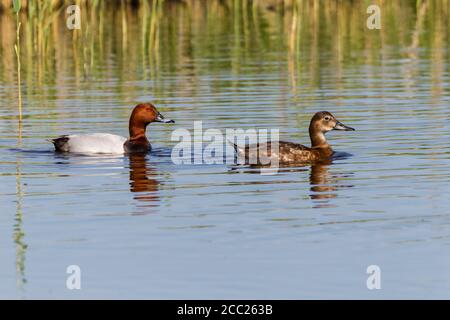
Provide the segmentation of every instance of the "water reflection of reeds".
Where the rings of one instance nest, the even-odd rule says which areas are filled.
[[[381,49],[391,46],[400,46],[410,50],[398,51],[399,58],[415,56],[418,47],[432,48],[446,48],[449,41],[449,1],[374,1],[380,5],[382,14],[382,30],[369,30],[364,26],[367,18],[365,2],[351,1],[245,1],[241,0],[207,1],[186,0],[182,1],[155,0],[151,1],[75,1],[81,8],[81,30],[70,31],[66,27],[66,1],[49,1],[25,1],[20,18],[23,26],[21,37],[23,80],[25,88],[34,88],[64,82],[64,75],[75,75],[81,87],[86,79],[102,76],[111,59],[115,59],[119,66],[109,75],[125,81],[139,79],[153,79],[157,85],[154,90],[164,90],[164,82],[158,81],[160,72],[175,71],[185,75],[191,80],[181,84],[179,90],[193,91],[204,63],[211,69],[229,69],[236,74],[242,73],[251,58],[259,57],[263,62],[280,61],[280,56],[266,54],[270,52],[287,52],[286,64],[289,83],[293,89],[300,85],[318,87],[321,81],[321,66],[334,64],[339,74],[344,67],[359,64],[381,65],[384,61]],[[14,48],[16,23],[8,1],[2,0],[1,4],[4,9],[0,15],[1,42],[0,47],[0,78],[3,83],[13,84],[16,79]],[[437,67],[448,57],[447,53],[435,56]],[[441,68],[433,67],[432,72],[442,72]],[[329,51],[332,55],[321,55]]]

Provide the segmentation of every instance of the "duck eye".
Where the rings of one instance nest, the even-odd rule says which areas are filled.
[[[326,116],[324,119],[327,121],[331,120],[330,119],[330,117]]]

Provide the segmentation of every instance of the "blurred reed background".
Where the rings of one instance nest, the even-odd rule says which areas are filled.
[[[320,84],[320,68],[324,65],[335,64],[337,72],[348,66],[359,64],[383,65],[382,48],[399,45],[405,49],[398,51],[399,58],[414,58],[422,47],[433,49],[447,47],[450,32],[449,13],[450,0],[346,1],[333,0],[325,1],[301,0],[195,0],[171,1],[167,0],[75,1],[81,8],[81,29],[73,31],[66,27],[66,8],[74,1],[56,0],[41,1],[23,1],[19,19],[22,23],[20,41],[24,97],[36,90],[47,90],[57,83],[63,91],[65,79],[63,75],[74,75],[81,86],[85,80],[109,75],[125,81],[129,79],[155,80],[154,90],[164,90],[164,84],[158,85],[159,73],[167,71],[185,73],[191,80],[179,86],[195,86],[196,76],[201,69],[197,68],[198,61],[207,61],[209,68],[229,68],[237,74],[245,67],[247,55],[260,55],[262,61],[279,60],[277,56],[265,54],[274,51],[287,52],[286,63],[289,84],[294,88],[306,83],[314,88]],[[17,81],[17,64],[14,48],[16,37],[16,21],[12,7],[12,0],[0,0],[0,81],[14,86]],[[371,4],[380,5],[382,13],[382,29],[375,31],[366,28],[367,8]],[[433,60],[438,65],[448,58],[448,52],[428,50],[428,54],[436,54]],[[228,35],[223,43],[210,40],[224,34]],[[119,67],[108,71],[108,65],[112,59]],[[226,60],[217,58],[225,55],[233,58]],[[328,56],[320,55],[321,51],[333,53]],[[16,90],[11,90],[11,95],[17,95]],[[431,71],[442,70],[438,67]]]

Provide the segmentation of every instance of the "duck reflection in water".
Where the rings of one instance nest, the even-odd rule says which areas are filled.
[[[341,189],[354,187],[353,185],[340,183],[342,179],[347,178],[353,175],[353,172],[337,173],[331,173],[330,169],[333,164],[333,160],[346,158],[350,155],[343,153],[334,159],[328,159],[306,163],[292,164],[281,164],[278,173],[297,172],[303,172],[308,171],[308,167],[310,167],[309,181],[310,185],[310,199],[312,199],[314,203],[314,208],[332,207],[334,206],[330,201],[330,200],[338,197],[338,191]],[[263,166],[248,166],[244,168],[239,166],[230,169],[235,172],[260,174],[260,168]]]
[[[136,193],[133,198],[136,200],[146,203],[143,207],[153,207],[159,205],[159,197],[158,192],[160,183],[157,177],[157,171],[152,167],[147,165],[147,155],[143,153],[135,153],[129,154],[130,174],[130,192]]]
[[[311,186],[310,191],[312,192],[310,195],[311,199],[327,199],[336,198],[337,194],[332,192],[337,191],[337,186],[332,182],[336,183],[336,179],[331,176],[329,172],[329,167],[332,161],[323,162],[317,163],[311,166],[310,177],[310,184]]]
[[[329,200],[337,197],[339,189],[348,188],[354,187],[348,184],[345,185],[339,182],[344,178],[351,176],[353,173],[338,174],[334,173],[330,173],[329,170],[332,164],[332,159],[318,162],[311,165],[310,176],[310,197],[315,203],[315,208],[328,207],[333,207]]]

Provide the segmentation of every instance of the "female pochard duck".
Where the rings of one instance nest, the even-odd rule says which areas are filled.
[[[280,141],[277,149],[272,155],[271,142],[251,145],[248,145],[242,148],[234,144],[234,146],[239,156],[245,158],[245,163],[254,164],[248,161],[252,159],[257,159],[259,164],[259,160],[262,155],[269,158],[276,157],[279,164],[291,164],[312,161],[325,160],[331,158],[334,152],[328,143],[324,134],[332,130],[350,131],[354,131],[355,129],[347,126],[338,121],[330,112],[324,111],[316,113],[312,118],[309,127],[309,133],[311,141],[311,147],[307,147],[296,143]]]
[[[150,103],[143,103],[137,105],[132,111],[129,122],[129,133],[130,137],[128,139],[121,136],[105,133],[99,133],[75,135],[64,135],[54,139],[50,140],[54,145],[56,151],[63,152],[90,154],[119,154],[137,152],[149,152],[151,149],[151,145],[145,134],[147,125],[153,122],[170,123],[174,123],[174,120],[166,119],[159,113],[154,105]]]

